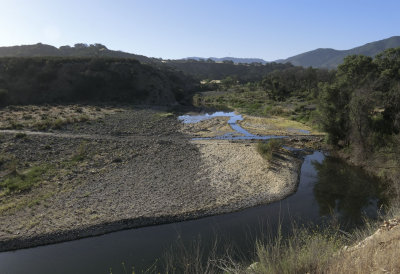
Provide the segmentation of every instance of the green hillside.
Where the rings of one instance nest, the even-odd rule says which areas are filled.
[[[286,59],[281,60],[277,60],[276,62],[283,63],[289,62],[296,66],[310,67],[321,68],[326,68],[330,69],[335,68],[342,63],[345,57],[349,55],[364,55],[368,56],[373,57],[379,53],[389,48],[395,48],[400,46],[400,36],[395,36],[382,40],[374,42],[368,43],[362,46],[347,50],[337,50],[328,48],[322,49],[318,49],[300,54]]]
[[[192,94],[197,88],[197,83],[191,78],[169,68],[159,68],[141,63],[136,60],[117,58],[56,57],[55,57],[9,57],[0,59],[0,106],[21,104],[64,103],[87,102],[118,102],[135,104],[172,105],[189,102]]]
[[[62,46],[59,48],[53,46],[40,43],[32,45],[27,45],[4,47],[0,47],[0,57],[69,57],[103,57],[122,58],[135,59],[143,63],[150,63],[159,62],[157,59],[139,55],[118,51],[108,49],[107,47],[101,44],[89,44],[91,45],[80,43],[76,44],[73,46]]]

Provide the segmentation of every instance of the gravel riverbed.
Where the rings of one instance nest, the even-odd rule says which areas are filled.
[[[23,248],[97,235],[117,230],[184,220],[229,212],[282,199],[296,190],[302,157],[284,149],[272,162],[265,161],[256,151],[254,141],[207,140],[192,141],[194,135],[207,130],[207,125],[185,126],[177,120],[177,116],[162,109],[125,107],[120,111],[114,112],[96,120],[67,124],[44,133],[27,128],[0,131],[0,152],[4,163],[0,173],[2,181],[10,175],[5,165],[12,162],[18,172],[22,173],[32,167],[46,165],[47,171],[42,174],[40,183],[25,192],[7,194],[0,189],[0,251]],[[214,125],[208,131],[230,131],[216,121],[206,121]],[[221,123],[227,120],[219,119]]]

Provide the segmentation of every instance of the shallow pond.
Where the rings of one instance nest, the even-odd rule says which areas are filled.
[[[201,245],[207,253],[216,236],[221,241],[241,250],[244,257],[251,258],[254,247],[255,239],[262,238],[265,234],[273,235],[280,222],[284,231],[295,221],[300,225],[312,223],[320,224],[331,219],[333,214],[344,230],[362,222],[363,216],[374,217],[380,206],[386,202],[382,190],[373,178],[369,177],[359,169],[347,165],[343,162],[333,158],[327,157],[321,152],[316,151],[311,155],[306,156],[301,169],[300,182],[297,192],[281,201],[266,205],[258,206],[233,213],[176,223],[127,230],[90,238],[39,247],[0,253],[0,273],[109,273],[111,267],[114,273],[124,273],[122,263],[124,262],[128,270],[134,265],[136,271],[145,270],[152,265],[157,265],[162,272],[162,256],[167,248],[178,245],[188,246],[196,239],[200,239]]]

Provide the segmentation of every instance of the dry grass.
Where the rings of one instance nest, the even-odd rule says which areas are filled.
[[[357,243],[350,247],[345,247],[327,269],[326,273],[400,273],[400,207],[395,204],[385,218],[391,221],[385,221],[379,228],[378,223],[373,223],[364,229],[353,234],[358,238],[362,238],[362,240],[357,241]]]
[[[194,273],[211,274],[220,272],[216,264],[216,254],[218,247],[220,243],[216,239],[208,252],[205,251],[201,243],[201,239],[199,238],[188,245],[185,245],[182,241],[178,240],[178,244],[174,246],[171,246],[169,250],[167,250],[163,257],[163,261],[164,273]],[[151,273],[157,273],[155,271]]]
[[[325,230],[299,229],[295,227],[290,235],[284,238],[280,235],[280,229],[277,236],[266,241],[257,243],[254,261],[251,265],[227,260],[217,260],[217,264],[224,273],[337,273],[400,273],[400,211],[398,206],[393,206],[384,218],[391,220],[383,222],[373,221],[367,221],[364,227],[349,233],[345,233],[337,228],[331,227]]]
[[[334,231],[312,231],[305,229],[294,229],[292,234],[285,240],[279,235],[274,239],[266,243],[257,242],[256,253],[256,258],[257,262],[246,268],[242,267],[240,268],[236,267],[227,272],[234,273],[319,273],[323,272],[333,259],[333,254],[339,250],[343,240],[341,236]]]
[[[254,134],[267,135],[298,135],[305,134],[322,135],[324,134],[302,123],[295,121],[289,119],[284,117],[256,117],[245,115],[243,121],[239,122],[242,127],[250,132]],[[310,133],[305,133],[304,131],[308,131]]]
[[[223,135],[229,133],[235,133],[235,131],[230,127],[228,123],[229,117],[214,117],[214,118],[201,121],[197,123],[191,123],[183,124],[182,132],[186,133],[191,134],[197,137],[214,137]]]
[[[400,225],[390,231],[386,231],[380,234],[376,234],[365,246],[349,251],[343,252],[328,269],[327,273],[400,273]]]
[[[0,110],[0,129],[38,129],[36,130],[58,129],[67,124],[70,124],[78,122],[84,122],[103,118],[105,115],[114,113],[123,110],[115,108],[90,106],[68,105],[46,106],[37,106],[32,105],[28,106],[10,106]]]

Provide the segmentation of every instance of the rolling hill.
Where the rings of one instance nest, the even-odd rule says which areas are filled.
[[[89,44],[91,45],[80,43],[73,46],[62,46],[58,48],[53,46],[40,43],[36,43],[38,44],[4,47],[0,47],[0,57],[105,57],[120,58],[135,59],[143,63],[152,63],[159,62],[159,60],[154,58],[150,58],[142,55],[133,54],[125,52],[112,50],[101,44]]]
[[[326,68],[331,69],[336,67],[343,62],[344,57],[355,54],[360,54],[368,56],[373,57],[386,49],[391,48],[400,47],[400,36],[394,36],[389,38],[365,44],[365,45],[357,47],[347,50],[337,50],[329,48],[322,48],[307,52],[284,59],[278,60],[275,62],[281,63],[285,63],[289,62],[296,66],[310,67],[321,68]]]
[[[169,66],[186,72],[191,71],[188,67],[211,66],[204,63],[227,63],[226,60],[235,64],[261,64],[265,65],[270,63],[260,58],[248,58],[226,57],[221,58],[213,57],[208,58],[194,57],[190,57],[178,60],[163,60],[125,52],[112,50],[101,44],[87,44],[79,43],[72,46],[62,46],[58,48],[53,46],[40,43],[37,44],[5,47],[0,47],[0,57],[47,57],[51,56],[66,57],[107,57],[133,59],[137,60],[142,63],[151,64],[158,66]],[[321,48],[290,57],[286,59],[275,60],[276,63],[290,63],[295,66],[333,69],[343,62],[344,58],[349,55],[360,54],[373,57],[386,49],[391,48],[400,47],[400,36],[394,36],[389,38],[373,42],[347,50],[337,50],[330,48]],[[211,75],[201,75],[207,78],[206,76],[213,78],[218,77],[213,74]],[[193,60],[200,62],[195,64]],[[225,74],[220,77],[226,77]]]
[[[199,57],[187,57],[189,58],[185,58],[185,60],[198,60],[196,61],[205,60],[209,60],[209,59],[215,62],[218,62],[231,61],[236,64],[247,63],[245,64],[258,63],[265,64],[268,62],[264,60],[259,58],[246,58],[228,57],[224,57],[220,58],[214,57],[205,58]]]

